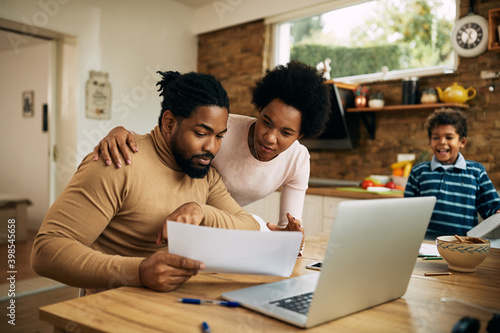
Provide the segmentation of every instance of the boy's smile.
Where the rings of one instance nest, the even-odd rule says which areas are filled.
[[[456,162],[460,148],[465,147],[466,141],[466,137],[460,138],[457,132],[455,127],[452,125],[439,125],[432,130],[432,134],[430,140],[430,146],[434,154],[439,161],[443,164],[453,164]]]

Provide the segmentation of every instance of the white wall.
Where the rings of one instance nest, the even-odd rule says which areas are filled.
[[[177,70],[181,72],[196,70],[196,37],[191,31],[193,9],[173,1],[165,0],[103,0],[0,0],[0,17],[25,24],[77,37],[78,45],[78,75],[77,146],[72,148],[77,156],[75,160],[80,161],[109,129],[120,124],[130,127],[141,133],[149,132],[155,125],[160,111],[160,99],[156,91],[155,85],[159,78],[155,70]],[[112,88],[112,119],[108,121],[86,119],[85,114],[85,84],[91,70],[107,72]]]
[[[0,143],[0,192],[30,199],[33,205],[28,207],[28,215],[27,228],[32,229],[37,229],[44,217],[49,206],[49,138],[47,132],[42,132],[42,105],[48,102],[49,90],[49,76],[52,45],[49,41],[38,41],[30,43],[14,52],[12,48],[0,51]],[[22,110],[22,92],[34,90],[34,117],[23,117]]]

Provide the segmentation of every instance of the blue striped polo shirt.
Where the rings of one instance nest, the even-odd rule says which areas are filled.
[[[465,160],[461,153],[459,153],[456,163],[448,168],[440,163],[434,155],[432,161],[419,164],[412,168],[404,193],[404,197],[435,196],[437,199],[427,232],[436,235],[463,235],[478,224],[478,212],[484,220],[494,214],[500,207],[500,199],[483,166],[477,162]]]

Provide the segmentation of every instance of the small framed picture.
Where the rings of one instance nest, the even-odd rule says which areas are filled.
[[[24,91],[22,94],[22,111],[23,117],[33,117],[34,115],[34,91]]]

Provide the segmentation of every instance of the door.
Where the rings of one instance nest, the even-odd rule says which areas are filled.
[[[30,200],[32,205],[28,207],[28,215],[27,228],[37,230],[50,204],[50,128],[47,123],[47,112],[51,106],[49,102],[51,98],[53,53],[54,47],[51,40],[25,36],[9,31],[0,30],[0,143],[0,193],[6,193],[25,198]]]
[[[48,202],[35,205],[37,212],[30,217],[28,228],[37,230],[49,206],[62,191],[76,170],[79,161],[76,157],[77,129],[78,53],[77,38],[38,27],[29,27],[22,23],[0,18],[0,30],[11,35],[0,41],[0,56],[6,55],[12,57],[12,51],[16,54],[15,60],[23,46],[35,47],[37,45],[49,51],[49,59],[43,57],[45,52],[29,52],[33,58],[25,63],[16,71],[10,71],[8,75],[0,75],[1,92],[13,82],[20,82],[21,75],[29,74],[22,82],[30,82],[32,78],[26,69],[30,64],[44,58],[48,64],[46,88],[48,92],[38,93],[34,96],[33,130],[27,131],[26,122],[15,123],[8,121],[6,108],[0,103],[0,123],[11,132],[0,133],[0,137],[5,146],[16,147],[6,151],[0,149],[0,174],[5,174],[5,178],[0,178],[0,191],[12,191],[23,194],[35,192],[35,184],[25,181],[25,176],[33,174],[40,175],[41,181],[49,183],[36,186],[44,196],[39,202]],[[40,140],[27,138],[24,134],[40,131],[42,125],[43,105],[37,96],[46,97],[48,108],[48,128]],[[41,152],[43,161],[38,161],[32,157],[34,151]],[[10,70],[10,61],[0,61],[6,71]],[[28,36],[17,32],[36,31],[37,36]],[[12,92],[4,95],[12,97],[14,102],[18,93]],[[14,114],[16,106],[9,106],[13,115],[19,120]],[[44,147],[35,147],[40,142]],[[12,133],[16,138],[10,136],[6,133]],[[6,161],[12,159],[19,162]],[[22,183],[22,188],[16,185]],[[9,172],[3,171],[8,168]],[[39,179],[31,177],[36,181]]]

